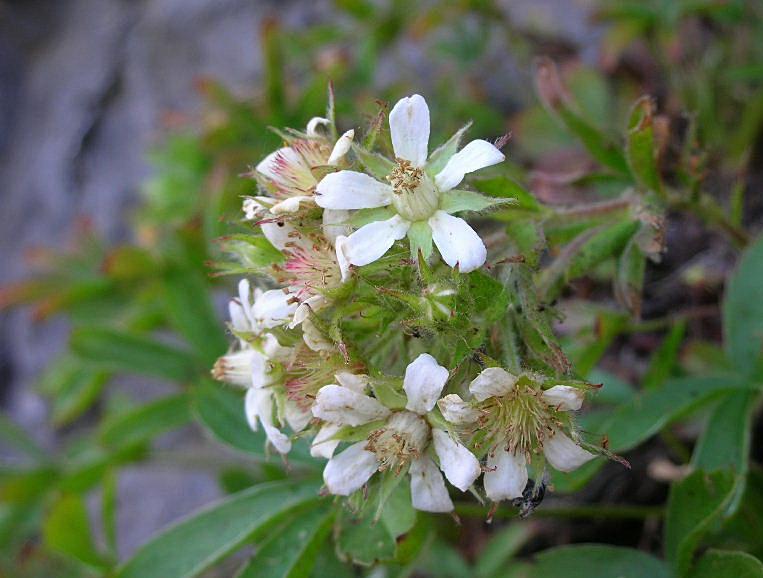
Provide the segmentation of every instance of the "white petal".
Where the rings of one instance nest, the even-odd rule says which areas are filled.
[[[327,423],[320,428],[312,442],[310,452],[312,457],[319,458],[330,459],[340,442],[338,439],[332,439],[340,431],[342,426],[334,424]]]
[[[322,295],[318,294],[310,297],[301,303],[298,306],[294,313],[288,328],[292,329],[300,325],[303,321],[309,317],[310,313],[318,311],[328,304],[328,300]]]
[[[410,161],[415,167],[420,167],[425,164],[428,152],[428,143],[430,131],[430,118],[428,106],[424,98],[416,94],[412,96],[404,98],[396,103],[389,115],[390,132],[394,151],[396,157]]]
[[[251,358],[251,387],[257,389],[266,388],[274,383],[273,375],[271,373],[271,364],[267,358],[264,355],[258,351],[253,351]]]
[[[261,197],[252,198],[254,197],[248,197],[243,200],[242,208],[245,214],[245,220],[251,220],[258,219],[262,215],[266,213],[267,211],[266,207],[259,200]]]
[[[386,418],[390,413],[388,409],[382,405],[375,399],[348,388],[333,384],[329,384],[319,389],[312,411],[314,416],[329,422],[341,425],[359,426],[377,420]]]
[[[457,186],[463,179],[464,175],[504,161],[506,157],[492,144],[483,140],[474,140],[469,143],[449,159],[446,165],[435,177],[435,183],[441,192],[450,190]]]
[[[284,222],[279,222],[268,221],[260,223],[260,227],[267,240],[278,250],[284,250],[288,243],[293,243],[298,237],[296,230],[292,225]]]
[[[239,300],[243,309],[244,313],[248,320],[250,325],[254,325],[253,321],[252,302],[251,288],[248,280],[245,278],[240,280],[238,287]]]
[[[487,457],[487,466],[483,482],[487,497],[496,502],[521,497],[528,480],[528,474],[525,457],[522,453],[515,454],[508,451],[503,447],[496,447]]]
[[[326,174],[317,186],[315,201],[320,207],[331,209],[357,209],[381,207],[391,204],[392,187],[381,182],[366,174],[347,170]]]
[[[342,244],[342,250],[345,258],[351,265],[362,266],[375,261],[382,257],[396,241],[403,238],[410,227],[410,223],[402,219],[398,214],[390,219],[371,223],[362,227],[347,238]]]
[[[252,309],[254,320],[264,328],[273,328],[288,323],[297,307],[293,295],[285,292],[279,289],[265,291],[255,302]]]
[[[294,350],[290,347],[282,346],[274,335],[269,333],[264,336],[262,347],[263,352],[268,359],[283,362],[289,361]]]
[[[341,281],[345,282],[350,278],[351,274],[350,263],[346,255],[347,241],[349,237],[341,235],[336,238],[335,243],[336,255],[341,274]]]
[[[331,121],[328,119],[321,117],[312,117],[306,127],[306,132],[309,136],[314,137],[318,137],[323,136],[327,129],[326,127],[330,127]]]
[[[435,451],[440,461],[440,467],[450,483],[462,491],[466,491],[480,474],[480,466],[478,460],[466,447],[452,439],[447,432],[433,428],[432,433]]]
[[[545,402],[559,410],[566,411],[576,411],[581,408],[585,396],[585,392],[579,388],[561,385],[557,385],[547,390],[543,391],[542,396]]]
[[[324,236],[334,246],[338,237],[344,235],[349,235],[353,228],[347,223],[350,217],[349,210],[324,209],[322,217],[323,226],[322,228]]]
[[[333,351],[335,347],[334,343],[325,337],[321,331],[316,327],[309,317],[308,317],[303,320],[301,325],[303,333],[303,340],[308,347],[313,351],[317,352],[324,351]]]
[[[369,385],[369,376],[362,374],[355,374],[344,371],[334,374],[338,383],[342,386],[353,390],[359,393],[364,393]]]
[[[480,416],[480,412],[472,407],[469,403],[463,400],[456,394],[449,394],[442,398],[437,403],[445,419],[452,424],[461,425],[471,424],[477,421]]]
[[[252,370],[254,357],[260,354],[247,345],[240,350],[231,352],[219,358],[216,362],[213,369],[213,375],[217,380],[221,381],[244,388],[252,387]]]
[[[274,425],[272,417],[273,409],[272,392],[268,389],[249,389],[246,394],[245,401],[245,412],[247,420],[251,428],[255,431],[257,430],[257,419],[262,424],[269,442],[273,445],[278,452],[284,454],[289,452],[291,448],[291,442],[288,437],[284,434]]]
[[[311,412],[303,410],[297,404],[287,399],[284,406],[284,417],[290,428],[295,432],[301,432],[306,427],[313,417]]]
[[[354,130],[348,130],[338,139],[328,159],[327,164],[333,166],[337,165],[346,154],[350,150],[354,136]]]
[[[438,513],[451,512],[454,508],[442,476],[433,460],[425,455],[412,462],[409,471],[411,478],[411,495],[413,507],[419,510]]]
[[[239,332],[251,332],[252,328],[246,315],[242,304],[237,300],[231,300],[228,305],[230,322],[232,329]]]
[[[311,196],[300,195],[283,199],[285,200],[275,203],[271,208],[271,212],[275,215],[280,215],[286,213],[294,213],[299,211],[301,202],[313,202],[314,198]]]
[[[449,376],[448,370],[438,364],[430,354],[422,353],[411,363],[406,368],[403,385],[407,398],[406,409],[421,414],[425,414],[433,409]]]
[[[444,261],[450,266],[454,268],[458,266],[460,272],[467,273],[479,268],[484,264],[487,254],[486,247],[477,233],[463,219],[448,214],[439,209],[428,221],[432,232],[432,238]]]
[[[291,147],[284,147],[267,155],[256,167],[256,171],[268,178],[277,182],[279,182],[281,178],[278,172],[279,158],[283,159],[289,162],[301,163],[301,157]]]
[[[351,446],[337,456],[331,458],[325,467],[323,475],[324,481],[330,493],[336,495],[347,496],[358,490],[367,482],[377,469],[379,465],[374,454],[365,449],[366,441],[362,441]]]
[[[471,393],[477,401],[483,401],[490,397],[500,397],[505,395],[512,390],[517,380],[516,376],[513,375],[501,368],[493,367],[483,370],[470,384],[469,389]]]
[[[594,455],[579,446],[563,433],[557,430],[553,435],[544,440],[543,447],[545,456],[550,465],[556,469],[563,472],[569,472],[574,470],[594,458]]]

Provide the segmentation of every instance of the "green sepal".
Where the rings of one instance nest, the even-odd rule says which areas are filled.
[[[450,214],[463,211],[481,211],[499,204],[518,204],[517,200],[510,198],[502,198],[488,197],[472,191],[462,190],[453,190],[442,194],[440,201],[440,209]]]
[[[428,223],[424,221],[417,221],[412,224],[407,234],[409,240],[411,256],[413,260],[418,260],[419,250],[426,261],[432,254],[432,230]]]
[[[457,151],[463,136],[473,123],[469,122],[455,133],[444,143],[440,146],[430,155],[426,166],[426,170],[429,175],[434,177],[442,170],[450,159]]]
[[[372,380],[371,385],[373,391],[376,398],[386,407],[393,410],[400,409],[405,409],[406,405],[408,401],[406,396],[402,390],[402,385],[399,379],[377,379]]]
[[[376,153],[371,152],[357,144],[353,144],[352,150],[365,170],[374,177],[385,182],[386,177],[391,173],[394,166],[393,162],[385,157]]]
[[[377,208],[361,209],[356,211],[348,221],[349,224],[358,228],[370,223],[387,220],[393,217],[396,213],[391,207],[379,207]]]

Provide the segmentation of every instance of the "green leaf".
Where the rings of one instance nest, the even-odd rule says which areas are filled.
[[[639,227],[639,223],[634,221],[622,221],[611,225],[603,225],[585,231],[567,244],[540,276],[539,288],[546,301],[550,301],[557,297],[565,284],[590,272],[595,267],[607,259],[618,255]]]
[[[394,559],[396,552],[396,541],[384,523],[377,522],[374,518],[375,508],[365,508],[364,512],[360,517],[356,517],[345,509],[340,515],[338,530],[337,551],[341,559],[363,565],[368,566],[380,561],[389,561]]]
[[[162,378],[178,382],[186,382],[195,377],[199,371],[198,362],[191,354],[160,342],[153,339],[110,328],[87,327],[74,330],[71,339],[71,348],[81,358],[96,367],[120,373],[145,375]]]
[[[259,485],[229,497],[199,512],[171,527],[144,546],[116,573],[115,578],[189,578],[198,575],[240,547],[249,539],[273,526],[290,513],[306,507],[318,500],[316,484],[297,481],[279,481]]]
[[[440,209],[450,214],[463,211],[480,211],[497,205],[514,204],[517,202],[509,198],[502,198],[488,197],[472,191],[464,190],[452,190],[442,194],[440,201]]]
[[[508,567],[510,561],[531,536],[532,532],[527,524],[513,523],[495,533],[478,556],[475,569],[476,578],[489,578],[500,575],[501,571]]]
[[[411,257],[417,261],[420,251],[425,260],[431,256],[432,252],[432,230],[428,223],[424,221],[417,221],[412,224],[408,231],[407,235],[409,240]]]
[[[578,113],[568,91],[565,87],[554,63],[548,58],[543,58],[536,61],[536,69],[535,76],[536,90],[541,101],[548,112],[562,122],[570,132],[579,139],[588,150],[592,157],[602,164],[621,174],[628,174],[628,166],[620,148],[605,135]]]
[[[686,323],[684,319],[674,324],[660,346],[654,353],[651,358],[646,372],[642,380],[642,385],[643,389],[653,389],[659,387],[666,380],[670,377],[677,363],[681,345],[683,344],[684,337],[686,329]]]
[[[718,471],[710,473],[698,470],[672,486],[668,501],[665,528],[665,554],[679,576],[685,576],[691,564],[693,554],[702,537],[725,512],[734,495],[740,478],[729,471]]]
[[[724,551],[711,549],[700,559],[692,572],[692,578],[763,578],[763,565],[760,560],[747,553],[738,551]]]
[[[712,471],[720,469],[729,469],[745,477],[748,471],[751,436],[752,415],[760,395],[755,392],[735,392],[724,397],[714,409],[694,451],[691,463],[698,469]]]
[[[633,578],[672,578],[670,572],[663,562],[652,556],[634,549],[605,545],[574,545],[555,548],[542,552],[536,556],[536,562],[528,574],[532,578]]]
[[[209,285],[197,270],[191,269],[172,268],[163,276],[165,310],[172,324],[195,349],[201,359],[210,365],[226,351],[228,345],[222,325],[216,315],[211,303]]]
[[[159,399],[106,420],[101,427],[100,440],[106,447],[117,448],[148,441],[160,434],[178,428],[188,423],[191,417],[189,409],[189,395],[184,393]]]
[[[205,382],[193,390],[193,409],[201,424],[218,440],[239,450],[263,457],[266,438],[262,431],[253,432],[246,421],[244,410],[244,399],[240,393],[227,389],[225,385]]]
[[[86,507],[83,498],[76,494],[65,494],[54,504],[44,523],[43,532],[45,543],[52,549],[77,559],[90,566],[104,568],[110,565],[97,550],[92,536]]]
[[[741,372],[749,373],[754,370],[758,361],[763,353],[763,300],[760,296],[763,285],[763,236],[749,246],[742,256],[735,272],[729,280],[723,304],[724,344],[728,356],[735,368]]]
[[[48,455],[27,432],[8,417],[4,413],[0,412],[0,438],[5,443],[13,446],[24,453],[31,458],[38,462],[44,462],[48,460]]]
[[[329,504],[321,504],[308,512],[303,512],[286,523],[284,528],[259,546],[255,555],[237,576],[237,578],[304,578],[310,575],[316,563],[317,556],[328,538],[335,513]]]
[[[614,294],[619,304],[627,309],[633,317],[637,318],[641,316],[642,297],[646,266],[646,258],[638,243],[638,235],[634,235],[627,242],[617,262],[617,268],[613,282]]]
[[[651,97],[645,96],[637,100],[631,110],[628,126],[625,153],[631,172],[641,187],[648,191],[653,191],[658,194],[662,194],[662,184],[657,163],[659,151],[655,141],[653,123],[654,105]]]
[[[193,410],[202,425],[219,441],[262,460],[266,458],[265,448],[266,438],[262,429],[256,432],[249,427],[245,417],[243,396],[221,384],[207,381],[193,389]],[[290,461],[311,465],[315,467],[319,465],[318,461],[310,457],[309,450],[306,443],[295,442],[289,456]]]
[[[676,378],[666,381],[660,389],[651,390],[634,397],[632,401],[618,408],[602,426],[600,431],[609,433],[611,450],[618,452],[627,451],[658,432],[669,423],[690,412],[700,405],[725,392],[736,390],[755,389],[747,380],[736,376],[718,376]]]

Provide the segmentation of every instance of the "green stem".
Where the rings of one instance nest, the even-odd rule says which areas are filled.
[[[658,506],[622,505],[623,506],[589,505],[561,506],[557,507],[545,507],[541,505],[532,515],[536,517],[547,518],[576,518],[599,519],[637,519],[658,518],[664,516],[664,507]],[[480,504],[460,502],[456,504],[456,513],[462,517],[486,518],[489,510]],[[517,518],[518,509],[509,506],[499,508],[493,513],[493,518],[504,519]]]

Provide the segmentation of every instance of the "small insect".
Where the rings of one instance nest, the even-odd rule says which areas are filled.
[[[512,505],[518,509],[520,518],[526,518],[533,514],[534,511],[537,507],[544,499],[547,485],[547,474],[544,474],[543,478],[537,486],[535,480],[529,479],[521,497],[512,500]]]

